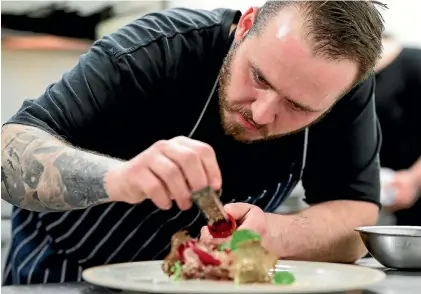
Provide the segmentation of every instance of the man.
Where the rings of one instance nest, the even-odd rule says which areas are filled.
[[[389,182],[383,188],[395,196],[391,205],[385,205],[385,209],[395,214],[398,225],[416,225],[421,226],[421,219],[419,215],[421,211],[421,141],[419,137],[421,122],[419,112],[421,105],[420,95],[421,91],[421,49],[415,48],[403,47],[391,35],[384,35],[383,40],[384,53],[376,68],[376,108],[382,128],[383,140],[380,157],[382,167],[397,171]]]
[[[7,192],[3,198],[16,205],[13,215],[13,243],[5,273],[6,283],[62,282],[79,280],[83,269],[94,265],[163,258],[168,252],[172,234],[187,227],[194,237],[207,222],[190,200],[191,193],[206,186],[222,191],[222,201],[227,204],[226,210],[238,219],[246,215],[240,227],[255,230],[263,236],[265,246],[281,258],[341,262],[353,262],[365,253],[364,245],[353,230],[356,226],[375,224],[379,209],[379,160],[380,133],[375,116],[373,79],[367,77],[374,67],[381,52],[382,19],[373,4],[365,1],[289,2],[269,1],[261,9],[251,8],[242,16],[239,11],[223,9],[208,11],[173,9],[145,16],[95,43],[90,51],[81,57],[79,64],[36,100],[25,101],[18,113],[2,128],[2,180]],[[302,175],[311,207],[297,215],[276,215],[271,213],[291,191]],[[210,237],[204,229],[203,238]]]

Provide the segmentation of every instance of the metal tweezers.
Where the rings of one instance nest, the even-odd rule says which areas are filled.
[[[223,221],[228,221],[228,216],[224,209],[221,201],[218,194],[210,187],[207,187],[198,191],[197,191],[192,194],[192,199],[196,204],[208,220],[209,224],[212,225],[218,222]]]

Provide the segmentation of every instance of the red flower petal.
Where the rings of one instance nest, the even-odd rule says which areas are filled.
[[[235,219],[234,219],[232,215],[228,214],[228,221],[223,221],[216,223],[213,225],[208,225],[208,228],[211,235],[215,238],[226,238],[232,235],[232,234],[237,228],[237,224]]]

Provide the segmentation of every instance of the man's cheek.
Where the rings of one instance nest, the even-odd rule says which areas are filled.
[[[236,100],[243,100],[244,97],[246,97],[250,96],[253,91],[253,87],[251,86],[251,82],[246,76],[238,75],[233,75],[235,76],[231,76],[230,82],[227,86],[227,93],[229,97],[231,97]]]

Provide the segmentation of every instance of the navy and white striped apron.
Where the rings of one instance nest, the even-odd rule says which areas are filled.
[[[49,283],[80,281],[83,269],[93,266],[121,262],[162,259],[167,255],[170,248],[170,240],[173,233],[187,227],[191,235],[198,236],[201,228],[206,222],[199,210],[195,206],[187,211],[180,211],[175,206],[170,210],[166,211],[157,209],[152,202],[146,201],[137,205],[131,205],[123,203],[116,203],[106,204],[82,210],[53,213],[41,213],[28,211],[20,208],[14,207],[12,215],[12,239],[11,246],[4,271],[3,285],[20,284]],[[308,134],[308,128],[302,133],[302,156],[292,163],[289,177],[256,195],[242,196],[237,199],[226,199],[222,196],[223,202],[244,202],[257,205],[267,212],[273,212],[291,192],[301,178],[306,161]],[[218,78],[201,114],[189,136],[194,134],[215,91]]]

